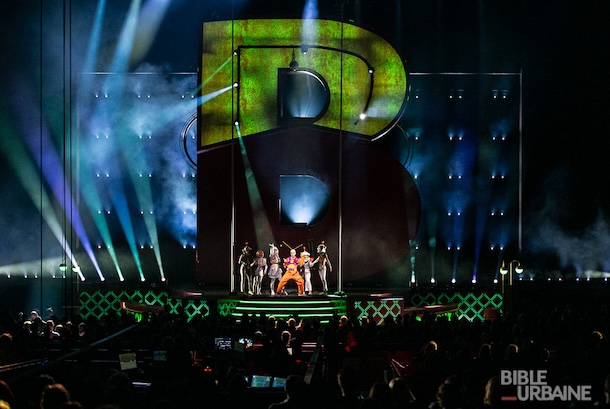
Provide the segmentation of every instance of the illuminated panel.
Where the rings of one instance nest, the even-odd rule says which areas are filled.
[[[302,20],[240,20],[203,23],[203,48],[201,62],[201,96],[210,95],[235,83],[239,85],[207,101],[200,106],[200,145],[204,148],[232,139],[234,121],[239,120],[242,137],[277,128],[277,104],[278,68],[288,68],[294,55],[299,67],[314,70],[327,81],[330,93],[330,103],[326,112],[314,125],[356,133],[372,139],[387,132],[399,118],[406,100],[407,76],[402,60],[393,47],[380,37],[359,27],[334,21],[316,20],[312,22],[318,35],[316,44],[308,44],[308,53],[301,53]],[[359,121],[360,113],[366,112],[366,119]],[[341,96],[343,100],[343,118],[341,118]],[[233,56],[231,65],[225,62]],[[341,36],[343,26],[343,42]]]

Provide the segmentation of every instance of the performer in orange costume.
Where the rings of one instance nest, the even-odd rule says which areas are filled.
[[[284,260],[284,265],[286,270],[279,283],[276,291],[279,295],[281,293],[283,288],[289,280],[293,280],[296,282],[298,289],[298,295],[300,296],[304,295],[304,281],[300,274],[299,274],[297,270],[298,264],[298,259],[296,256],[296,250],[291,248],[290,252],[290,256]]]

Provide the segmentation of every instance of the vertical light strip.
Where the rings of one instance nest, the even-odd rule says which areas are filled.
[[[521,69],[519,76],[520,95],[519,96],[519,183],[518,189],[519,189],[519,200],[518,243],[519,255],[522,251],[522,238],[523,230],[522,232],[523,210],[523,131],[523,70]]]

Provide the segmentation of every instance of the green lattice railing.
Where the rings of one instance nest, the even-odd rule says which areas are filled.
[[[147,291],[143,292],[139,290],[127,291],[84,291],[80,293],[80,314],[83,319],[93,316],[98,319],[106,315],[119,314],[121,311],[120,301],[129,301],[152,306],[156,306],[169,307],[169,312],[176,315],[182,308],[187,316],[187,320],[190,321],[197,315],[206,316],[210,314],[210,308],[207,300],[187,300],[170,298],[168,293],[163,291],[159,292]],[[137,320],[141,319],[141,314],[134,314]]]
[[[189,322],[196,316],[206,316],[210,314],[210,304],[208,300],[187,300],[171,298],[167,292],[142,291],[138,290],[128,291],[84,291],[80,293],[80,305],[81,317],[85,319],[92,316],[98,318],[106,315],[117,314],[121,312],[120,301],[129,301],[152,306],[160,306],[168,308],[170,314],[177,314],[184,310]],[[502,310],[503,304],[501,294],[495,293],[428,293],[415,293],[410,296],[410,305],[416,307],[457,303],[459,307],[457,318],[472,321],[485,319],[485,310],[489,308]],[[395,317],[403,313],[404,303],[403,298],[392,298],[362,301],[354,300],[353,309],[358,318],[365,315],[374,317],[378,323],[382,323],[388,315]],[[224,299],[218,301],[217,306],[219,315],[237,314],[245,304],[242,300]],[[328,301],[329,305],[325,307],[329,312],[338,315],[347,314],[347,301],[343,299]],[[315,310],[307,311],[308,303],[303,302],[303,314],[312,315]],[[283,309],[289,312],[284,304]],[[142,318],[139,314],[135,318]]]
[[[485,320],[485,310],[491,308],[501,310],[503,305],[503,299],[501,294],[497,293],[482,293],[478,294],[472,293],[429,293],[416,293],[411,296],[410,301],[412,306],[417,307],[421,307],[431,305],[439,305],[453,303],[457,303],[459,307],[457,314],[457,319],[467,319],[470,321],[481,320]]]
[[[398,298],[394,299],[386,299],[363,301],[354,301],[354,310],[358,318],[365,316],[372,316],[379,325],[389,316],[395,317],[402,314],[404,302],[402,298]]]

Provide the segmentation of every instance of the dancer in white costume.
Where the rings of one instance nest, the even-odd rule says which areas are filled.
[[[304,251],[300,253],[299,267],[300,265],[301,274],[304,280],[304,291],[306,295],[312,295],[313,291],[312,283],[311,278],[311,269],[313,265],[312,260],[310,257],[310,252],[309,254],[304,247]]]

